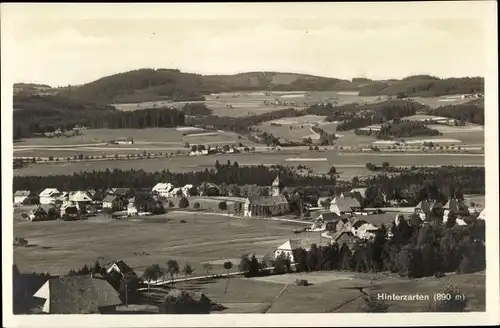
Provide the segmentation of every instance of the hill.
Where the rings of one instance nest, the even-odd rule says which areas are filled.
[[[13,102],[13,136],[14,140],[48,132],[52,132],[58,129],[71,131],[76,126],[85,126],[91,128],[135,128],[158,127],[171,127],[184,124],[184,115],[183,111],[167,108],[152,108],[139,111],[125,112],[116,110],[113,106],[90,103],[55,95],[23,95],[14,95]],[[198,112],[204,108],[190,108],[190,110]]]
[[[410,96],[437,96],[449,94],[484,92],[484,78],[463,78],[441,79],[435,77],[423,75],[410,77],[400,80],[377,81],[361,78],[356,78],[351,81],[333,78],[315,76],[306,74],[271,72],[253,72],[230,75],[204,75],[189,73],[185,73],[175,69],[140,69],[104,77],[93,82],[76,87],[64,89],[58,93],[62,96],[87,101],[102,103],[132,103],[159,100],[186,101],[203,100],[203,95],[212,93],[242,91],[360,91],[361,95],[371,96],[382,95],[396,95],[402,92]]]
[[[50,92],[53,88],[50,86],[45,84],[25,83],[15,83],[13,86],[13,90],[14,94],[34,94],[46,92]]]

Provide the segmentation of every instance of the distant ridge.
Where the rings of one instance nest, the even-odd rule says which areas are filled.
[[[184,73],[177,69],[139,69],[104,77],[92,82],[83,85],[65,88],[57,92],[60,96],[97,103],[130,103],[159,100],[188,101],[203,100],[203,95],[212,93],[240,91],[359,91],[361,96],[396,95],[403,92],[409,96],[420,96],[427,97],[467,93],[484,92],[484,79],[480,77],[451,78],[443,79],[427,75],[412,76],[399,80],[374,81],[366,78],[354,78],[350,80],[316,76],[307,74],[275,72],[251,72],[228,75],[205,75],[190,73]]]

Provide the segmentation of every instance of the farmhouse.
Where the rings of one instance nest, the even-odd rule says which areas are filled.
[[[114,313],[116,306],[122,304],[118,293],[105,279],[92,278],[88,276],[66,276],[62,277],[50,279],[36,292],[34,296],[45,300],[42,311],[43,313],[52,314],[83,314]]]
[[[357,237],[360,239],[370,239],[374,238],[378,228],[372,224],[362,220],[358,220],[360,221],[355,222],[352,227],[352,233]]]
[[[129,137],[120,137],[122,138],[118,138],[112,141],[111,142],[111,143],[116,144],[132,144],[134,143],[133,138]]]
[[[21,204],[25,202],[28,198],[30,194],[30,191],[28,190],[19,190],[14,193],[14,204]]]
[[[362,202],[366,197],[367,192],[368,188],[354,188],[348,192],[345,192],[341,194],[341,197],[347,197],[354,198],[361,204]]]
[[[326,230],[331,231],[335,230],[337,222],[341,219],[340,218],[336,213],[330,212],[324,212],[326,213],[322,213],[315,219],[310,228],[310,230],[315,231],[324,231]]]
[[[79,209],[84,208],[92,203],[92,197],[88,192],[82,191],[77,191],[69,194],[69,201],[75,203],[76,205]]]
[[[128,266],[125,262],[120,260],[121,261],[115,261],[109,264],[109,266],[106,271],[109,275],[112,272],[117,272],[123,276],[136,276],[136,275],[132,268]]]
[[[289,258],[291,263],[293,263],[294,262],[293,251],[297,249],[301,248],[301,246],[299,242],[295,240],[290,239],[280,246],[273,252],[274,256],[275,259],[282,255]]]
[[[62,194],[58,189],[52,188],[46,188],[39,194],[40,204],[54,204],[62,195]]]
[[[103,198],[102,205],[103,209],[110,209],[114,211],[120,211],[125,209],[125,203],[126,203],[124,198],[120,196],[107,195],[104,199]]]
[[[60,209],[60,214],[63,219],[73,219],[77,218],[79,213],[78,210],[78,206],[73,202],[66,202],[64,203],[63,203]]]
[[[123,196],[126,197],[130,195],[131,189],[129,188],[113,188],[108,191],[108,194],[115,195]]]
[[[127,211],[127,215],[135,215],[141,213],[151,213],[155,211],[160,205],[151,195],[147,194],[139,194],[129,200]]]
[[[46,220],[48,216],[48,206],[46,205],[39,205],[37,206],[29,212],[28,217],[29,220],[32,221],[39,221]]]
[[[320,207],[325,207],[327,205],[329,206],[331,203],[331,198],[329,197],[319,197],[317,202],[317,206]]]
[[[335,197],[331,203],[330,207],[330,211],[337,214],[338,215],[347,214],[351,214],[357,211],[361,211],[361,206],[358,200],[352,197]]]
[[[163,197],[170,197],[170,196],[169,192],[174,188],[172,184],[170,183],[157,183],[152,189],[153,193],[155,193]]]

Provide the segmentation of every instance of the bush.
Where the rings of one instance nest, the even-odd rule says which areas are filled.
[[[179,207],[182,208],[187,208],[189,206],[189,202],[187,198],[186,197],[182,197],[179,201]]]
[[[199,202],[195,202],[193,205],[193,208],[196,209],[200,209],[200,207],[201,207]]]
[[[310,285],[308,281],[304,279],[296,279],[296,281],[295,281],[297,286],[308,286]]]
[[[365,303],[359,310],[359,312],[378,313],[382,313],[387,312],[387,310],[391,306],[382,301],[379,301],[375,295],[371,295],[363,298],[365,302]]]
[[[187,220],[186,222],[183,218],[181,221],[180,219],[180,223],[187,223]]]
[[[441,299],[436,300],[431,304],[430,309],[431,312],[464,312],[468,302],[467,299],[463,293],[455,287],[450,284],[437,294]]]
[[[203,294],[199,296],[192,292],[186,291],[172,290],[165,298],[162,307],[162,313],[169,314],[207,314],[211,312],[212,306],[212,302]]]

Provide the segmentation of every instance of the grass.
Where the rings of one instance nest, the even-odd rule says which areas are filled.
[[[295,226],[282,222],[251,219],[229,219],[223,216],[170,213],[162,216],[133,220],[113,220],[106,217],[90,218],[84,221],[57,221],[35,222],[19,221],[20,211],[16,211],[14,223],[14,236],[26,238],[32,247],[14,249],[14,261],[22,272],[49,272],[55,274],[67,273],[71,269],[77,269],[86,264],[93,264],[98,257],[103,257],[105,263],[114,260],[123,260],[141,274],[147,266],[156,263],[164,266],[168,259],[174,259],[178,261],[181,268],[188,262],[195,270],[195,275],[205,275],[201,262],[225,259],[239,259],[242,254],[251,253],[261,256],[272,253],[275,248],[290,238],[298,238],[292,231]],[[319,242],[319,235],[305,233],[298,237],[303,238],[309,242]],[[222,265],[214,267],[214,272],[224,272]],[[239,263],[233,263],[234,271]],[[183,219],[188,223],[179,223]]]
[[[212,168],[216,160],[222,163],[237,161],[241,165],[279,164],[289,166],[305,165],[312,168],[315,172],[326,173],[334,164],[342,177],[348,177],[354,175],[363,175],[370,174],[364,165],[368,162],[379,165],[386,161],[393,165],[484,165],[484,154],[465,154],[466,156],[458,154],[420,154],[398,153],[389,154],[377,153],[338,153],[334,151],[313,151],[296,149],[271,152],[253,153],[242,153],[230,155],[222,155],[187,157],[183,156],[158,158],[146,160],[93,161],[77,163],[45,164],[36,164],[15,170],[14,175],[38,175],[63,174],[71,174],[82,171],[103,170],[117,168],[126,170],[134,168],[152,172],[162,170],[168,167],[171,171],[180,172],[189,172],[195,170],[203,170],[207,168]],[[326,158],[326,161],[286,161],[291,158]]]
[[[425,311],[432,301],[433,294],[439,291],[446,283],[451,282],[467,295],[469,300],[468,311],[485,311],[485,276],[480,273],[457,275],[452,274],[440,279],[429,277],[417,279],[403,279],[396,275],[381,273],[376,274],[370,273],[338,272],[327,271],[254,278],[232,278],[229,283],[228,293],[224,294],[226,279],[201,282],[179,283],[178,287],[203,292],[213,300],[222,304],[227,307],[226,313],[304,313],[357,312],[364,305],[363,294],[355,288],[363,288],[366,293],[370,294],[385,293],[390,294],[394,292],[399,295],[418,293],[422,295],[429,295],[431,301],[387,301],[390,306],[389,312],[414,312]],[[307,280],[313,284],[307,287],[294,285],[297,277]]]

